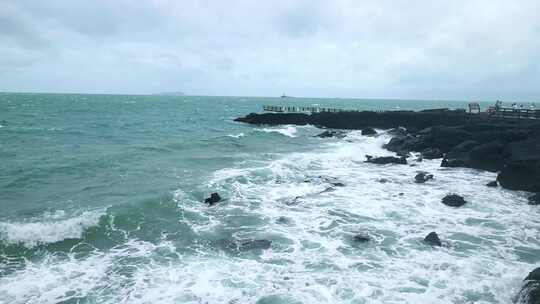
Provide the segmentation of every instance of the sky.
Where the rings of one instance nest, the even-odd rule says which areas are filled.
[[[270,96],[288,95],[312,97],[442,99],[472,100],[509,99],[525,101],[540,101],[540,0],[455,0],[451,1],[381,0],[269,0],[265,1],[149,0],[0,0],[0,91],[44,92],[118,93],[141,94],[176,91],[197,95]]]

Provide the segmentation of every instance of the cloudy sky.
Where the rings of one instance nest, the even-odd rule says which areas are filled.
[[[183,91],[191,94],[214,95],[275,96],[283,93],[298,96],[463,99],[495,99],[540,100],[540,0],[469,0],[465,1],[365,0],[269,0],[265,1],[145,0],[0,0],[0,91],[119,93],[141,94],[168,91]]]

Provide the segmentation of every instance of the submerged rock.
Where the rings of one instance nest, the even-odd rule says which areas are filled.
[[[224,249],[233,251],[242,252],[254,250],[260,250],[269,249],[272,243],[270,240],[262,239],[246,239],[242,240],[220,240],[219,242]]]
[[[415,177],[415,182],[418,183],[424,183],[429,180],[433,179],[433,174],[429,174],[426,172],[419,172]]]
[[[524,284],[519,292],[515,303],[522,304],[540,304],[540,267],[531,271],[524,281]]]
[[[540,193],[535,193],[537,194],[531,195],[528,199],[528,204],[531,205],[540,205]]]
[[[359,235],[355,235],[353,238],[354,241],[359,243],[363,243],[368,242],[372,239],[369,236],[360,234]]]
[[[346,137],[347,133],[347,132],[339,130],[327,130],[317,135],[314,136],[316,137],[325,138],[329,138],[333,137],[338,138],[342,138]]]
[[[439,237],[436,232],[431,232],[423,239],[425,240],[423,241],[432,246],[442,246],[442,244]]]
[[[212,193],[210,197],[205,199],[205,203],[207,203],[211,206],[216,204],[217,202],[221,201],[221,198],[219,194],[217,193]]]
[[[466,202],[463,197],[460,196],[456,194],[451,194],[446,196],[442,199],[442,203],[448,206],[454,207],[458,207],[463,206]]]
[[[395,157],[391,156],[379,157],[373,157],[369,155],[366,155],[367,160],[365,161],[369,163],[380,164],[407,164],[407,161],[405,157]]]
[[[370,127],[367,127],[363,129],[362,128],[361,133],[363,135],[375,135],[377,134],[376,130]]]
[[[498,185],[497,181],[491,181],[487,183],[486,186],[489,187],[497,187]]]

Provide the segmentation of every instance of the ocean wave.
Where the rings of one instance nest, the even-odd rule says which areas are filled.
[[[245,135],[242,131],[241,133],[235,134],[229,134],[226,136],[230,137],[235,138],[240,138],[245,136]]]
[[[257,131],[268,133],[278,133],[291,138],[297,137],[297,128],[294,126],[283,126],[285,127],[277,128],[272,128],[254,129]]]
[[[81,238],[83,233],[87,228],[98,225],[100,219],[105,213],[105,211],[86,211],[77,216],[67,218],[64,211],[60,210],[53,213],[44,213],[42,217],[37,221],[31,222],[0,222],[0,235],[1,239],[10,243],[18,244],[22,244],[26,247],[30,248],[42,244],[53,243],[72,238]]]

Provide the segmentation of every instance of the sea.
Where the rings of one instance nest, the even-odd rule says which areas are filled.
[[[511,303],[527,273],[540,265],[540,208],[526,204],[528,193],[484,186],[496,178],[496,173],[464,168],[440,168],[440,159],[417,161],[417,155],[409,156],[409,165],[378,165],[365,163],[366,155],[385,156],[394,154],[382,148],[391,138],[387,130],[379,130],[376,136],[362,136],[360,131],[349,131],[344,138],[315,138],[322,130],[310,125],[257,126],[234,122],[237,117],[261,111],[263,105],[334,107],[355,110],[417,110],[433,108],[467,108],[467,101],[168,96],[0,93],[0,303],[260,303]],[[449,193],[461,194],[469,203],[459,209],[443,205],[440,200]],[[422,241],[430,231],[437,231],[444,246],[434,248]],[[434,179],[424,184],[414,183],[414,176],[422,170],[434,174]],[[211,207],[203,201],[215,191],[223,199]],[[365,236],[369,241],[361,242],[354,236]],[[483,109],[492,102],[482,102]]]

